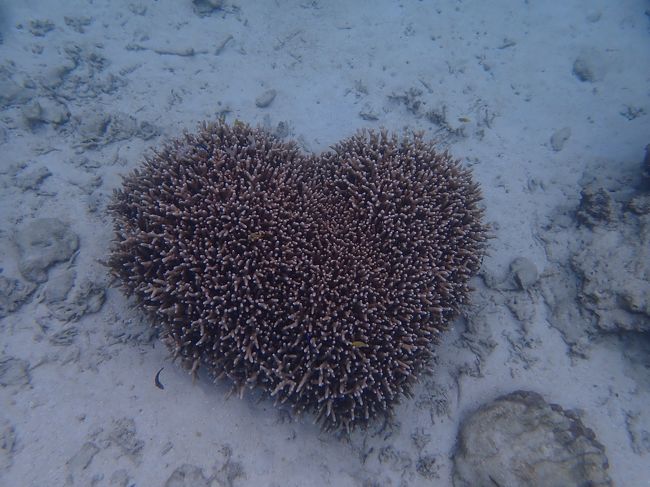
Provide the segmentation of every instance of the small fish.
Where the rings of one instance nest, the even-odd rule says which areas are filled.
[[[249,240],[254,242],[265,237],[270,235],[270,232],[263,231],[259,231],[257,232],[251,233],[249,236]]]
[[[467,117],[462,116],[464,117],[459,117],[458,120],[459,121],[463,123],[468,123],[472,121]]]
[[[155,377],[155,384],[159,389],[164,390],[164,385],[161,383],[160,378],[160,374],[164,368],[165,367],[161,367],[159,371],[157,373]]]
[[[352,341],[352,346],[356,348],[369,347],[367,346],[369,345],[362,341],[358,341]]]

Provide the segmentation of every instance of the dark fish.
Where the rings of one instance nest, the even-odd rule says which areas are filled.
[[[160,374],[164,368],[165,367],[161,367],[159,371],[157,373],[155,377],[155,384],[159,389],[164,390],[164,386],[160,381]]]

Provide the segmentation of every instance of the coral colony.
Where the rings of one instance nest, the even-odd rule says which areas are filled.
[[[418,134],[399,137],[386,132],[362,131],[320,156],[304,156],[293,142],[284,142],[261,130],[236,121],[232,126],[220,121],[202,124],[196,134],[186,134],[148,157],[141,168],[128,175],[115,195],[110,209],[115,221],[116,236],[109,260],[111,271],[148,314],[174,355],[195,374],[201,365],[217,378],[227,377],[240,395],[247,386],[261,388],[281,403],[290,404],[295,412],[311,411],[324,428],[349,430],[389,414],[401,396],[408,396],[417,377],[433,356],[432,346],[469,296],[468,280],[477,272],[485,249],[486,235],[479,187],[451,155],[438,152]]]

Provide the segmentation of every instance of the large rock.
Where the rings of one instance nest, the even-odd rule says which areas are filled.
[[[546,403],[540,394],[527,391],[516,391],[481,407],[467,418],[461,426],[454,458],[453,482],[455,487],[516,487],[611,486],[612,482],[607,474],[608,462],[603,446],[596,440],[593,431],[585,427],[575,414],[556,405]]]

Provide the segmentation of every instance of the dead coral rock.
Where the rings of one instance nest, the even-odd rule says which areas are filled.
[[[20,307],[29,297],[33,293],[37,286],[34,284],[21,280],[0,276],[0,318],[6,316]]]
[[[613,333],[650,332],[650,279],[650,197],[638,183],[642,175],[639,166],[620,167],[600,164],[587,170],[579,205],[575,210],[576,219],[582,224],[577,226],[570,216],[573,212],[567,208],[561,208],[548,227],[539,236],[545,243],[546,253],[552,263],[542,277],[539,288],[551,312],[549,322],[560,331],[574,354],[583,355],[588,352],[592,338]]]
[[[593,431],[585,427],[577,415],[556,405],[546,403],[540,394],[528,391],[516,391],[480,408],[461,424],[457,447],[454,457],[453,483],[455,487],[529,486],[609,486],[613,485],[607,473],[608,463],[604,448],[596,439]]]
[[[62,321],[74,321],[79,319],[86,314],[91,314],[99,311],[103,305],[105,298],[105,287],[101,284],[87,280],[83,280],[74,290],[71,295],[64,301],[50,303],[48,306],[54,317]]]
[[[136,120],[133,116],[122,113],[106,114],[108,113],[96,113],[88,111],[78,116],[74,117],[71,123],[74,127],[78,141],[74,146],[80,151],[85,151],[88,149],[97,149],[111,143],[136,137],[147,140],[159,134],[159,129],[149,122]]]
[[[593,312],[596,317],[598,327],[603,331],[610,332],[636,331],[641,332],[650,332],[650,282],[647,277],[650,273],[650,228],[640,234],[622,225],[614,231],[600,229],[591,241],[585,241],[579,250],[571,257],[571,267],[581,278],[581,291],[579,295],[580,303],[587,309]]]
[[[77,234],[73,233],[68,225],[56,218],[44,218],[33,220],[16,232],[15,241],[19,251],[18,265],[21,274],[30,281],[40,283],[47,281],[47,270],[56,263],[69,260],[78,248],[79,242]]]
[[[581,191],[581,199],[577,214],[578,221],[590,227],[594,227],[600,224],[611,223],[614,218],[615,212],[614,203],[608,192],[603,188],[595,188],[588,186]]]
[[[646,215],[650,214],[650,195],[642,194],[643,195],[638,195],[632,198],[627,205],[626,209],[637,215]]]

